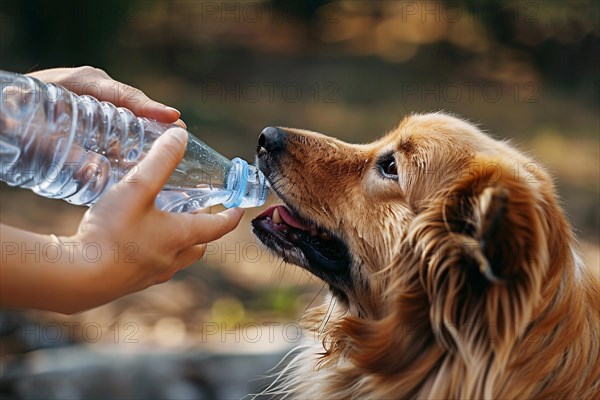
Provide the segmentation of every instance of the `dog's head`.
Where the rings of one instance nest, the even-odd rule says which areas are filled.
[[[509,324],[525,322],[532,314],[551,260],[566,251],[558,232],[569,232],[554,199],[553,184],[539,166],[507,144],[489,137],[472,124],[445,114],[410,115],[394,130],[372,144],[354,145],[317,133],[287,128],[266,128],[259,137],[258,164],[284,205],[271,207],[253,221],[254,232],[263,243],[289,262],[299,265],[326,282],[349,320],[382,320],[396,314],[393,319],[407,323],[421,321],[437,333],[438,340],[451,347],[463,325],[473,322],[495,324],[496,335],[508,334]],[[364,327],[355,334],[365,336]]]

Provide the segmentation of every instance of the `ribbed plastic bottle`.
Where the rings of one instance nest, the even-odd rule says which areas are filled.
[[[134,174],[134,169],[162,133],[175,126],[135,116],[131,111],[98,100],[90,96],[78,96],[59,85],[43,83],[29,76],[0,71],[0,179],[13,186],[28,188],[45,197],[63,199],[74,204],[91,206],[115,183]],[[156,207],[171,212],[185,212],[222,203],[226,207],[257,207],[265,202],[268,192],[264,176],[258,169],[239,158],[229,160],[189,133],[188,142],[184,157],[156,199]]]

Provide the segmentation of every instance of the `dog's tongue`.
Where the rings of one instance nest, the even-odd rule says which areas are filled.
[[[296,217],[283,205],[276,205],[270,207],[258,216],[256,217],[259,219],[273,216],[273,212],[277,209],[282,220],[288,225],[297,229],[304,230],[310,230],[310,228],[303,222]]]
[[[275,206],[278,208],[281,218],[289,225],[295,228],[303,230],[309,230],[310,228],[304,222],[300,220],[296,217],[283,205],[278,205],[280,206]]]

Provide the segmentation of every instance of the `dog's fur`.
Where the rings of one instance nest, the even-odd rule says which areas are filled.
[[[600,284],[597,276],[583,266],[576,252],[572,229],[563,214],[551,179],[540,166],[505,142],[494,140],[466,121],[441,113],[407,116],[394,131],[370,145],[351,145],[314,132],[286,128],[286,150],[276,160],[267,154],[258,154],[271,185],[284,202],[304,219],[316,224],[342,240],[352,257],[349,268],[350,284],[330,284],[332,294],[324,305],[310,310],[304,318],[306,342],[288,359],[286,367],[268,392],[294,398],[346,399],[351,398],[488,399],[557,398],[600,398]],[[395,158],[398,180],[383,176],[377,167],[386,153]],[[287,250],[279,251],[284,258],[294,260]]]

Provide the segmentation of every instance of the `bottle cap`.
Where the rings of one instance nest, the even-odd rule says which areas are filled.
[[[246,161],[236,157],[232,161],[233,164],[227,178],[227,188],[231,188],[233,192],[230,198],[222,204],[227,208],[231,208],[240,206],[246,193],[246,188],[248,180],[248,165]]]

